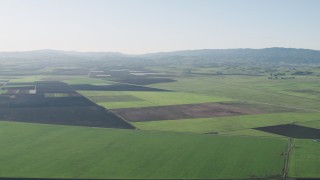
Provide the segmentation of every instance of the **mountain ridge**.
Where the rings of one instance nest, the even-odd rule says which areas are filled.
[[[300,48],[271,47],[271,48],[254,49],[250,48],[226,49],[209,49],[187,50],[164,52],[150,53],[135,55],[125,54],[117,52],[89,52],[65,51],[46,49],[30,51],[8,52],[0,52],[0,60],[26,60],[30,59],[37,60],[45,59],[54,60],[119,60],[152,61],[157,61],[159,64],[162,61],[167,63],[176,61],[193,63],[192,62],[200,63],[199,61],[207,63],[212,62],[217,62],[221,63],[226,62],[248,63],[246,62],[265,63],[293,63],[298,64],[305,63],[309,64],[316,63],[316,64],[320,63],[320,51],[316,50]]]

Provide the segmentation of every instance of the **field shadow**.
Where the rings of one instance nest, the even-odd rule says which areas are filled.
[[[132,125],[106,109],[96,104],[78,93],[65,83],[53,81],[40,81],[35,83],[35,89],[34,93],[22,93],[24,94],[9,91],[5,94],[0,95],[0,119],[6,121],[26,122],[37,123],[53,124],[66,125],[81,126],[96,127],[111,128],[134,129]]]
[[[307,127],[291,124],[286,124],[282,125],[269,126],[254,128],[254,129],[266,132],[280,135],[294,138],[305,139],[319,139],[320,137],[320,130],[318,129]]]

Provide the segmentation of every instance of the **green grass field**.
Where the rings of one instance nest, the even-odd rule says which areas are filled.
[[[179,68],[154,67],[153,70],[164,72],[173,77],[177,82],[152,84],[146,86],[171,90],[174,92],[122,91],[78,91],[92,101],[108,109],[147,107],[183,104],[192,104],[212,102],[247,102],[238,107],[245,108],[254,108],[262,110],[264,114],[189,119],[140,122],[131,123],[141,130],[128,130],[96,128],[19,123],[0,121],[0,177],[59,178],[92,178],[165,179],[217,179],[262,178],[269,179],[282,177],[284,165],[284,155],[287,150],[288,137],[256,130],[251,128],[293,123],[302,126],[320,129],[320,81],[318,76],[298,76],[294,79],[286,80],[268,80],[269,73],[253,68],[252,73],[260,73],[266,76],[220,75],[214,74],[221,71],[228,73],[250,73],[250,68],[235,67],[231,68],[223,67],[198,68],[185,66]],[[320,178],[320,173],[320,143],[313,140],[294,139],[289,161],[289,177],[296,178]],[[4,77],[12,82],[31,82],[55,78],[71,85],[82,84],[100,85],[118,83],[112,81],[90,78],[85,75],[32,75]],[[64,93],[46,93],[45,97],[53,97],[62,98],[68,95]],[[42,72],[53,72],[51,68],[42,70]],[[217,135],[203,133],[219,133]],[[6,91],[0,90],[0,94]]]
[[[44,96],[47,97],[68,97],[70,96],[66,93],[45,93]]]
[[[7,90],[4,90],[0,89],[0,94],[3,94],[7,92]]]
[[[165,105],[186,104],[202,103],[211,102],[219,102],[228,101],[232,100],[228,98],[211,96],[194,94],[193,93],[177,92],[151,92],[121,91],[122,92],[116,91],[103,91],[105,92],[97,91],[79,91],[79,93],[85,96],[94,101],[96,96],[101,97],[105,97],[114,98],[118,97],[120,98],[124,96],[129,96],[139,99],[137,100],[133,100],[117,102],[111,101],[101,102],[101,98],[96,103],[110,109],[125,108],[138,107],[161,106]]]
[[[280,84],[286,88],[283,89],[289,89],[294,90],[292,83],[298,84],[302,81],[298,80],[294,80],[290,81],[292,84],[286,82],[288,81],[277,81],[277,83],[271,80],[267,80],[266,77],[253,77],[249,76],[245,77],[233,76],[211,76],[209,77],[199,77],[181,78],[177,78],[178,82],[168,83],[164,83],[152,85],[152,87],[161,88],[178,91],[187,92],[191,92],[199,94],[207,95],[211,95],[217,97],[224,97],[233,99],[238,100],[243,100],[253,102],[257,102],[269,104],[273,104],[286,107],[296,108],[302,110],[308,110],[316,112],[320,112],[320,103],[319,99],[306,98],[304,95],[298,96],[289,93],[283,92],[279,92],[277,89]],[[310,88],[315,91],[320,90],[320,87],[313,85],[319,81],[313,78],[311,80],[304,82],[303,86],[306,86]],[[267,86],[272,88],[264,88]]]
[[[297,123],[299,125],[313,128],[320,129],[320,120],[316,120],[318,121],[303,122]]]
[[[320,158],[319,154],[320,150],[320,142],[317,142],[313,140],[296,140],[298,139],[294,140],[292,152],[290,156],[289,176],[297,178],[301,177],[306,178],[319,178],[320,176]]]
[[[132,123],[137,127],[144,130],[169,131],[182,132],[208,133],[209,132],[220,132],[247,129],[258,127],[275,125],[284,124],[289,124],[295,122],[301,122],[317,120],[320,118],[320,113],[307,113],[291,112],[289,113],[278,113],[268,114],[252,115],[234,116],[222,117],[204,118],[196,119],[174,120],[153,121],[145,122],[138,122]]]
[[[5,122],[0,122],[0,177],[77,178],[156,178],[160,179],[171,178],[238,178],[261,177],[281,177],[284,160],[282,154],[286,150],[287,140],[272,138],[264,138],[192,134],[145,132],[141,131],[63,126]]]
[[[74,84],[104,84],[102,85],[107,84],[113,84],[113,82],[105,80],[97,79],[86,77],[77,77],[79,78],[74,78],[65,80],[62,82],[66,82],[65,83],[73,85]]]
[[[224,135],[241,136],[253,136],[268,137],[283,138],[287,138],[287,137],[271,133],[269,133],[253,129],[245,129],[243,130],[237,130],[225,131],[219,132],[219,135]]]
[[[44,77],[42,76],[19,76],[11,78],[9,82],[12,83],[25,83],[39,81]]]

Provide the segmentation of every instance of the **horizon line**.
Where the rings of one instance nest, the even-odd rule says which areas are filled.
[[[119,51],[90,51],[72,50],[53,49],[48,48],[40,49],[26,50],[8,51],[0,51],[0,53],[21,53],[28,52],[47,51],[54,51],[65,52],[84,53],[116,53],[126,55],[143,55],[147,54],[166,53],[174,52],[189,51],[210,50],[237,50],[235,49],[242,50],[250,49],[254,50],[269,49],[275,48],[284,49],[294,49],[307,50],[320,51],[320,50],[316,49],[303,48],[287,47],[274,46],[274,47],[255,48],[208,48],[190,49],[186,49],[167,51],[157,51],[141,53],[126,53]]]

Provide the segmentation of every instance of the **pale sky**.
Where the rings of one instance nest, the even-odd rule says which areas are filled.
[[[73,50],[78,51],[103,51],[120,52],[134,54],[153,52],[195,49],[255,48],[278,47],[308,48],[320,50],[320,0],[0,0],[0,51],[20,51],[42,49]]]

